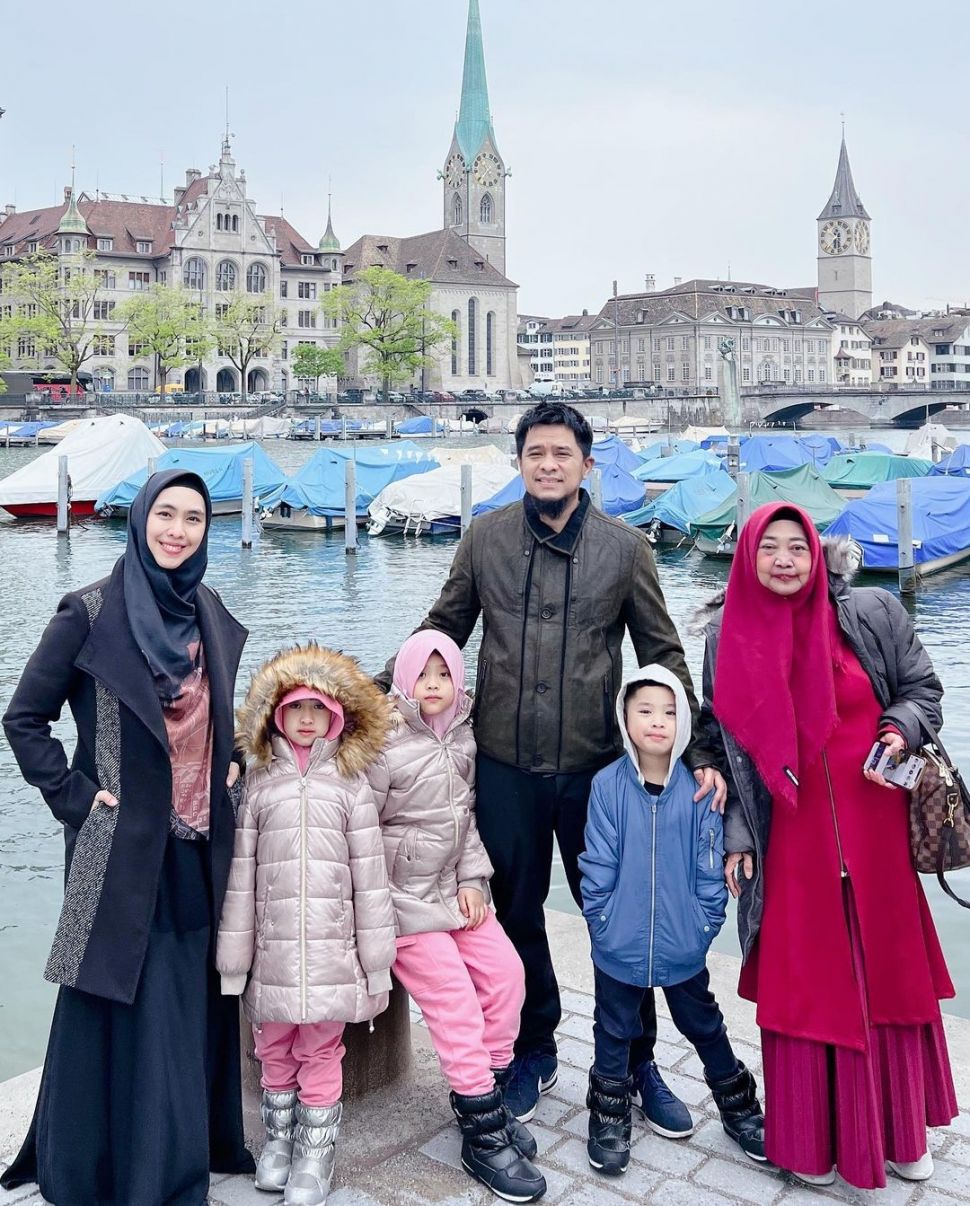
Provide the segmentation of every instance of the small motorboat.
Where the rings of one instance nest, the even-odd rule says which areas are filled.
[[[460,535],[462,465],[450,464],[423,474],[392,483],[379,493],[368,509],[371,519],[368,529],[369,535]],[[517,474],[510,464],[478,463],[472,464],[471,506],[490,498],[510,482]]]

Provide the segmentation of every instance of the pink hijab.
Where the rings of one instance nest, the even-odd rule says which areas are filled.
[[[460,649],[450,637],[433,629],[426,629],[415,633],[404,642],[396,657],[393,678],[393,687],[397,694],[409,700],[413,700],[413,694],[418,678],[432,653],[437,652],[448,667],[455,690],[454,702],[447,710],[425,721],[439,737],[443,737],[454,720],[464,696],[465,667]]]
[[[331,713],[330,724],[324,740],[335,740],[344,729],[345,721],[343,707],[337,700],[311,688],[305,687],[297,687],[285,694],[279,702],[274,712],[274,724],[279,733],[285,737],[283,726],[283,711],[286,705],[292,702],[309,699],[321,702]],[[301,773],[305,772],[309,763],[312,747],[298,746],[287,738]]]

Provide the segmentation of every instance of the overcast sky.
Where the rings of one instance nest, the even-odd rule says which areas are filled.
[[[828,198],[837,162],[842,111],[856,185],[871,216],[874,296],[927,308],[970,301],[966,79],[969,11],[964,0],[883,0],[805,5],[763,0],[481,0],[491,104],[498,145],[509,167],[508,272],[520,284],[519,311],[556,315],[601,307],[617,277],[621,291],[638,290],[649,271],[662,289],[676,276],[727,277],[785,286],[815,283],[815,218]],[[333,181],[335,229],[346,247],[362,233],[414,234],[441,227],[441,184],[435,179],[449,147],[460,87],[467,0],[259,0],[173,0],[161,8],[118,0],[33,0],[7,13],[0,84],[0,200],[25,209],[52,204],[69,178],[71,146],[76,145],[79,189],[159,196],[162,154],[166,196],[191,165],[205,169],[217,159],[224,122],[224,87],[229,84],[234,153],[262,213],[284,212],[312,242],[324,228],[328,179]]]

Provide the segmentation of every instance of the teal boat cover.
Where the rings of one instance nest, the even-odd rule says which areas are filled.
[[[253,460],[254,495],[259,501],[286,485],[287,479],[283,472],[266,454],[257,442],[248,442],[243,444],[217,448],[190,448],[171,450],[159,457],[156,463],[156,470],[180,469],[198,474],[206,482],[213,504],[241,500],[242,494],[243,462],[248,458]],[[127,509],[148,478],[147,466],[100,496],[94,504],[97,511],[109,508]]]
[[[845,502],[828,484],[817,470],[807,464],[796,468],[774,473],[755,472],[749,476],[749,496],[752,511],[765,503],[783,501],[794,503],[807,511],[813,519],[817,528],[821,531],[833,522],[845,506]],[[695,536],[703,536],[713,541],[721,541],[726,533],[736,522],[736,496],[733,491],[721,505],[696,519],[691,525],[691,533]]]
[[[306,509],[310,514],[320,516],[343,516],[345,512],[345,466],[348,461],[355,461],[356,510],[357,516],[366,516],[370,503],[388,485],[404,478],[439,468],[439,463],[429,452],[412,441],[403,440],[392,443],[351,447],[328,446],[319,450],[296,474],[279,489],[260,502],[269,509],[284,503],[295,509]]]
[[[617,465],[630,474],[642,464],[642,457],[636,453],[626,444],[615,435],[611,435],[592,444],[592,453],[596,466],[603,469],[611,465]]]
[[[687,478],[677,483],[646,505],[620,517],[632,526],[645,527],[656,521],[689,535],[691,524],[701,516],[715,509],[735,493],[736,487],[734,480],[726,473],[714,472],[697,477]]]
[[[933,466],[930,461],[899,455],[868,451],[834,456],[823,470],[825,480],[834,487],[845,489],[869,489],[877,483],[908,477],[920,477],[928,475]]]
[[[701,449],[669,457],[660,457],[643,463],[635,470],[634,475],[640,482],[666,482],[675,483],[689,477],[700,476],[710,472],[720,472],[724,470],[724,462],[715,454]]]

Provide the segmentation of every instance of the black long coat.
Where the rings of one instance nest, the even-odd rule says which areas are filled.
[[[67,873],[65,898],[46,978],[128,1005],[134,1000],[145,955],[168,834],[172,795],[171,763],[165,722],[148,664],[132,637],[125,606],[121,561],[108,578],[64,597],[27,665],[3,719],[4,731],[26,781],[39,789],[52,812],[65,828]],[[212,890],[212,926],[217,928],[233,849],[234,812],[225,784],[233,749],[233,688],[247,632],[229,613],[214,592],[201,585],[195,599],[211,694],[212,750],[210,831],[208,845]],[[67,702],[77,726],[77,744],[71,764],[49,728]],[[95,793],[103,787],[119,797],[118,808],[90,810]]]

